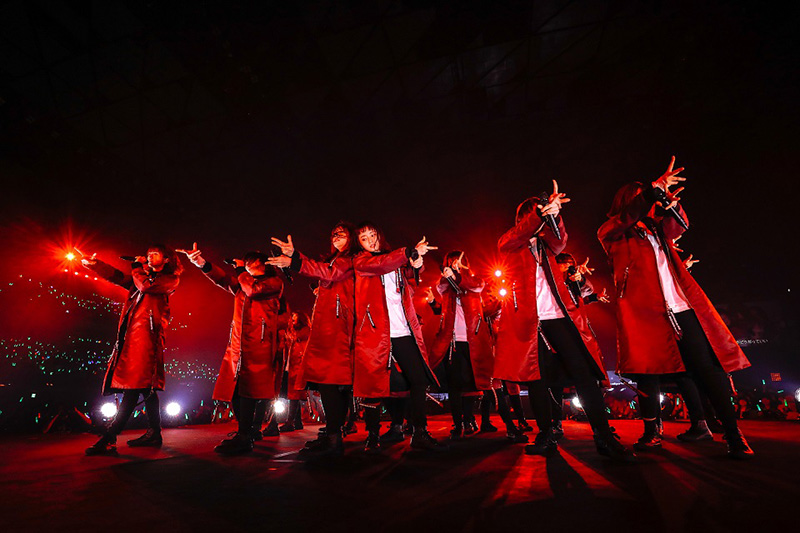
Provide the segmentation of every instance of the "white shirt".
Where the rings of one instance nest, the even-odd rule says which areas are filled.
[[[536,276],[536,296],[537,312],[539,320],[547,320],[563,318],[565,317],[552,292],[541,263],[537,263]],[[542,259],[545,260],[544,256]]]
[[[468,342],[466,324],[464,312],[460,298],[456,298],[456,309],[454,330],[456,342]]]
[[[390,324],[390,337],[395,338],[409,336],[411,335],[411,331],[405,316],[402,304],[402,293],[398,291],[397,276],[397,271],[382,275],[382,277]]]
[[[654,250],[660,280],[664,298],[669,308],[675,313],[685,311],[691,308],[674,278],[668,264],[668,259],[664,251],[660,245],[655,235],[647,231],[647,237]]]

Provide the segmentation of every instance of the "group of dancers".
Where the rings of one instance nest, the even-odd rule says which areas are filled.
[[[337,222],[330,235],[330,254],[318,261],[295,249],[291,236],[271,241],[282,252],[278,257],[254,251],[232,261],[232,272],[207,260],[196,244],[189,250],[173,250],[158,244],[133,261],[128,275],[93,257],[83,256],[81,264],[129,291],[103,385],[103,394],[123,393],[120,408],[97,442],[85,451],[89,455],[116,453],[116,439],[142,396],[149,423],[146,434],[127,443],[132,446],[159,446],[162,442],[157,391],[163,390],[165,332],[169,323],[169,295],[176,290],[182,270],[177,253],[183,253],[208,279],[234,297],[234,310],[228,343],[214,391],[214,399],[231,403],[239,429],[214,449],[223,455],[251,452],[268,401],[276,397],[287,363],[274,357],[280,330],[300,363],[290,374],[288,390],[298,392],[307,385],[319,391],[326,418],[325,428],[299,452],[310,459],[343,456],[348,414],[354,412],[353,396],[361,403],[367,434],[364,449],[368,454],[380,453],[382,444],[404,439],[403,417],[412,431],[411,448],[442,452],[449,447],[429,434],[425,407],[427,391],[440,387],[434,369],[444,364],[453,422],[451,441],[476,431],[473,414],[475,394],[495,402],[510,441],[524,444],[528,455],[556,454],[562,429],[557,415],[564,386],[574,386],[591,428],[598,453],[618,461],[631,461],[635,455],[609,426],[602,388],[608,385],[600,348],[585,312],[588,302],[613,300],[616,308],[618,347],[617,373],[635,381],[645,430],[632,449],[642,453],[661,447],[660,385],[667,380],[678,384],[693,423],[678,438],[684,442],[711,439],[700,393],[706,396],[723,427],[729,458],[746,459],[754,454],[738,427],[732,399],[734,393],[729,373],[750,366],[742,350],[679,256],[674,242],[689,226],[679,199],[682,168],[674,169],[674,156],[664,174],[650,183],[629,182],[618,190],[598,236],[613,270],[615,297],[594,294],[584,275],[590,270],[564,252],[568,238],[562,208],[569,200],[554,180],[552,194],[528,198],[517,207],[514,224],[498,241],[509,289],[504,299],[481,296],[486,283],[470,269],[466,251],[454,250],[446,253],[440,282],[425,296],[439,320],[434,333],[425,335],[413,299],[428,252],[435,249],[424,237],[416,245],[392,249],[378,224]],[[290,274],[317,280],[316,298],[310,322],[296,315],[287,329],[283,280]],[[520,412],[519,385],[526,386],[538,433],[529,444],[524,417],[512,417],[509,406]],[[388,405],[393,421],[386,433],[380,434],[381,405]]]

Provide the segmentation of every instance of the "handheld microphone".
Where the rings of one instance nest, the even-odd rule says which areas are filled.
[[[558,224],[554,215],[541,215],[545,222],[552,231],[558,240],[561,240],[561,233]],[[538,204],[540,208],[544,207],[548,203],[547,200],[549,197],[548,193],[545,192],[540,195]]]
[[[664,210],[671,215],[684,230],[689,230],[689,225],[680,213],[676,205],[667,208],[670,202],[665,191],[659,187],[654,187],[655,196],[657,201]]]
[[[236,266],[236,260],[232,258],[226,258],[225,260],[224,258],[224,263],[231,266]]]
[[[278,268],[285,277],[287,281],[290,285],[293,284],[293,278],[292,276],[289,268],[285,268],[279,267]],[[274,251],[271,248],[270,253],[271,257],[277,257]]]
[[[455,292],[457,296],[461,296],[464,292],[458,285],[455,279],[451,277],[445,277],[451,287]]]
[[[136,257],[134,256],[122,255],[118,257],[122,260],[130,262],[134,262],[136,261]]]

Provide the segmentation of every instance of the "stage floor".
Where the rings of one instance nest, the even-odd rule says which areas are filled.
[[[123,443],[141,432],[126,431],[121,437],[118,457],[85,457],[82,451],[97,438],[91,435],[40,435],[0,439],[0,531],[15,531],[171,531],[399,531],[640,531],[757,531],[771,527],[796,526],[800,473],[800,424],[792,422],[743,422],[742,427],[758,456],[747,463],[729,460],[718,435],[715,442],[685,445],[673,437],[688,426],[682,423],[666,423],[663,451],[641,457],[636,464],[615,464],[595,453],[588,424],[567,421],[559,456],[548,458],[525,456],[522,445],[507,444],[501,432],[474,436],[454,444],[447,454],[410,451],[408,441],[386,449],[381,457],[363,454],[364,429],[346,439],[347,456],[332,463],[309,464],[299,460],[296,451],[317,432],[318,425],[258,442],[252,455],[222,458],[213,452],[213,446],[236,426],[229,424],[166,429],[162,449],[129,448]],[[640,435],[640,421],[613,421],[626,446]],[[445,416],[436,416],[429,423],[434,436],[445,438],[451,424]]]

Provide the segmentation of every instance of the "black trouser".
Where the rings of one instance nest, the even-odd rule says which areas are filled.
[[[513,411],[515,418],[521,423],[526,422],[526,419],[523,407],[522,406],[521,399],[519,394],[508,394],[504,386],[503,393],[508,397],[508,403]]]
[[[407,398],[399,397],[391,397],[383,400],[383,402],[390,417],[391,417],[391,425],[400,425],[402,426],[407,416],[407,411],[408,403]]]
[[[552,397],[553,402],[552,417],[553,422],[559,422],[563,420],[563,387],[555,387],[550,389]]]
[[[266,405],[269,400],[240,397],[237,382],[231,402],[231,406],[238,423],[238,432],[249,436],[254,429],[260,429],[266,410]]]
[[[423,358],[413,336],[391,338],[391,347],[392,355],[403,376],[408,382],[410,389],[409,399],[410,403],[410,421],[415,428],[424,428],[428,425],[425,410],[425,403],[427,388],[430,382]],[[371,406],[381,403],[379,400],[365,401],[365,421],[368,431],[378,431],[379,427],[380,413],[379,404],[376,408]]]
[[[322,403],[326,418],[326,431],[327,435],[333,435],[341,432],[345,422],[345,418],[348,410],[348,398],[351,405],[352,403],[352,396],[347,394],[343,387],[339,385],[327,384],[319,384],[318,386]],[[349,409],[353,409],[352,405]]]
[[[453,421],[457,426],[474,419],[474,398],[470,396],[463,396],[464,391],[474,390],[474,376],[470,358],[469,343],[458,341],[452,344],[445,364],[447,375],[448,394]]]
[[[486,425],[490,423],[490,413],[491,407],[496,401],[498,414],[500,415],[501,419],[509,430],[517,427],[514,423],[509,409],[508,398],[509,395],[502,389],[491,389],[493,390],[483,392],[483,396],[481,402],[481,413],[482,425]]]
[[[149,427],[157,432],[161,432],[161,419],[159,401],[156,391],[149,389],[132,389],[123,391],[123,398],[121,402],[117,413],[113,421],[108,428],[107,433],[114,436],[119,435],[122,431],[137,405],[140,394],[144,396],[144,404]]]
[[[734,406],[731,401],[732,393],[729,379],[713,352],[705,334],[693,310],[676,313],[675,317],[682,331],[682,337],[678,342],[679,351],[688,375],[702,392],[707,396],[726,432],[733,433],[738,431]],[[657,418],[660,411],[660,389],[657,375],[639,376],[639,389],[649,397],[640,397],[641,416],[647,421]],[[687,409],[696,413],[702,413],[702,403],[698,394],[691,392],[691,387],[687,387],[687,397],[683,397],[687,404]]]
[[[529,399],[540,432],[548,431],[552,426],[552,410],[560,405],[556,406],[550,393],[549,387],[560,366],[574,384],[584,411],[594,431],[604,431],[608,429],[608,422],[602,392],[598,385],[598,378],[590,367],[593,363],[589,359],[585,346],[574,326],[568,318],[539,321],[542,331],[555,353],[551,352],[540,335],[538,337],[538,353],[540,370],[542,379],[528,383]],[[554,388],[562,385],[553,383]]]

